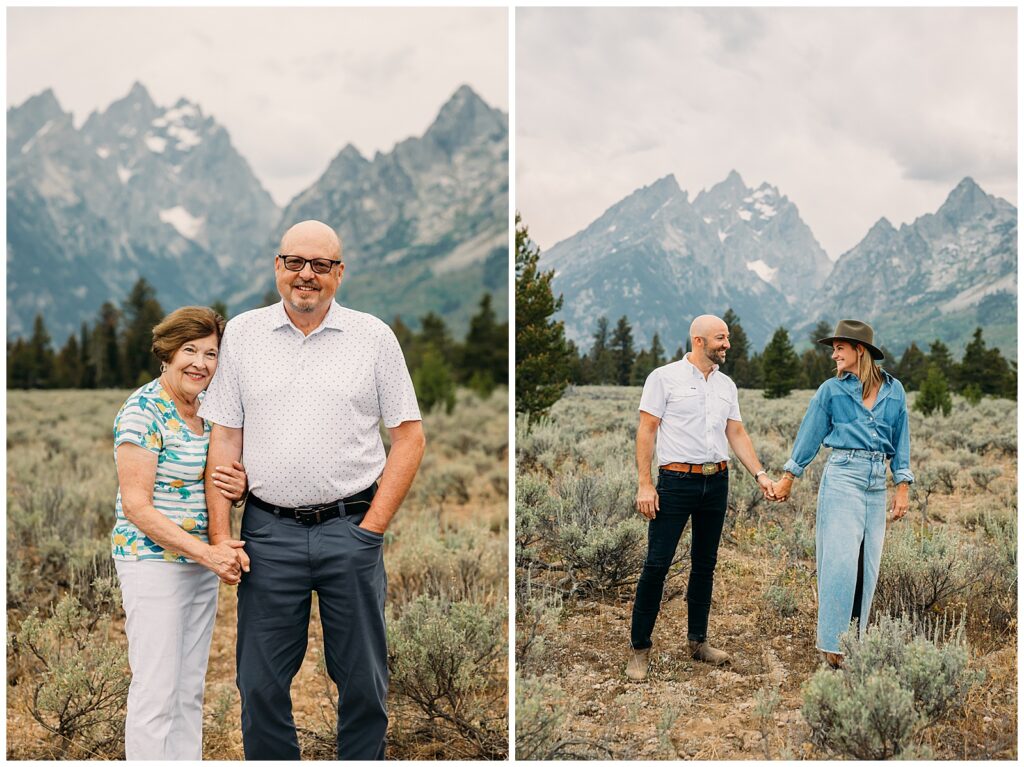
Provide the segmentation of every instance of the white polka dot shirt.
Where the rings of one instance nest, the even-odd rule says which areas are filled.
[[[324,321],[307,337],[292,324],[282,303],[246,312],[228,322],[221,344],[217,369],[198,414],[205,419],[232,428],[244,428],[243,455],[251,492],[269,503],[287,507],[327,503],[367,489],[382,474],[386,456],[378,427],[381,421],[390,429],[404,422],[421,420],[415,393],[401,348],[391,328],[372,315],[344,308],[333,301]]]

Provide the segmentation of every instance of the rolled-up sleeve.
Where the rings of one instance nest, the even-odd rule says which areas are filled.
[[[375,377],[378,401],[381,417],[386,428],[394,428],[407,421],[422,421],[415,390],[401,347],[393,331],[382,323],[383,327],[381,334],[375,370]]]
[[[893,427],[894,444],[895,452],[890,461],[890,469],[892,473],[894,483],[898,484],[905,482],[913,485],[915,479],[910,467],[910,448],[909,415],[906,407],[906,403],[904,399],[903,406],[899,412],[896,422]]]
[[[802,476],[804,470],[817,454],[823,441],[830,431],[831,421],[829,414],[822,403],[824,396],[820,387],[812,399],[799,428],[790,458],[783,467],[784,471],[790,472],[797,477]]]
[[[218,353],[218,365],[213,378],[203,398],[198,415],[208,421],[231,428],[242,428],[244,423],[244,409],[242,400],[239,373],[239,365],[233,352],[237,342],[234,331],[237,326],[229,322],[222,338]]]

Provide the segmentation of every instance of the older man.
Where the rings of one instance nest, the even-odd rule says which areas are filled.
[[[647,377],[641,399],[636,445],[638,476],[637,511],[649,520],[647,557],[637,587],[632,617],[631,638],[632,650],[625,673],[636,682],[647,678],[652,633],[660,608],[665,578],[686,522],[691,521],[690,573],[687,591],[688,619],[688,653],[693,659],[717,665],[729,662],[728,654],[708,644],[707,634],[717,553],[727,505],[729,446],[767,494],[772,486],[757,457],[750,438],[741,422],[736,385],[719,369],[730,347],[728,325],[718,317],[702,314],[690,325],[691,350],[683,359],[658,368]],[[656,436],[659,471],[657,488],[652,481],[651,465]]]
[[[213,424],[207,465],[230,465],[244,450],[250,490],[241,525],[245,549],[238,554],[244,572],[238,594],[237,683],[241,694],[243,746],[246,759],[298,759],[300,755],[291,706],[290,685],[305,655],[312,592],[316,590],[324,637],[326,669],[339,688],[338,759],[384,759],[386,729],[387,657],[384,612],[386,580],[382,556],[383,535],[416,474],[425,446],[417,400],[401,349],[390,327],[373,316],[343,308],[333,301],[344,272],[340,242],[334,230],[319,221],[303,221],[285,232],[275,263],[276,284],[283,302],[239,315],[228,323],[221,346],[218,370],[199,413]],[[211,489],[208,493],[211,543],[229,539],[229,502]],[[390,433],[392,448],[386,456],[378,428],[381,420]]]

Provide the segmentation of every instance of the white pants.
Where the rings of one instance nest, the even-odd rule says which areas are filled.
[[[197,760],[202,759],[202,735],[204,683],[217,608],[218,579],[215,574],[199,565],[147,560],[139,561],[115,561],[127,619],[128,652],[132,678],[128,696],[125,741],[126,759]]]

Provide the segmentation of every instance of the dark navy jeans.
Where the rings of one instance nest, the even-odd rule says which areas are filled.
[[[728,493],[728,470],[710,476],[660,470],[657,485],[660,509],[648,527],[648,550],[642,573],[638,582],[632,615],[631,642],[634,649],[645,649],[652,646],[651,637],[660,608],[666,576],[687,521],[691,521],[691,567],[687,591],[688,617],[688,640],[706,641],[718,548],[726,512]]]
[[[241,536],[252,565],[238,587],[237,684],[241,694],[243,746],[246,760],[298,760],[300,756],[289,685],[301,665],[306,650],[312,591],[317,591],[324,641],[326,667],[339,692],[337,750],[338,760],[383,760],[388,719],[386,705],[388,677],[384,606],[386,587],[381,535],[356,526],[363,516],[340,517],[310,527],[246,504]]]

